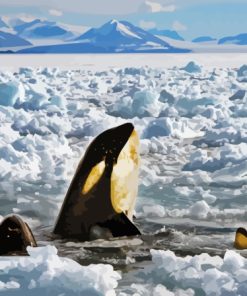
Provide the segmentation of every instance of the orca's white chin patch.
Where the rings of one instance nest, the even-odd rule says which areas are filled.
[[[138,189],[138,184],[139,158],[139,138],[137,133],[134,129],[129,139],[121,151],[118,157],[117,162],[114,166],[111,177],[111,202],[114,209],[117,213],[123,212],[127,214],[128,218],[132,220]]]

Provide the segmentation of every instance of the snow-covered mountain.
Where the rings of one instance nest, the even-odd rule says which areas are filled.
[[[1,17],[0,18],[0,28],[7,27],[8,27],[6,23],[3,21]]]
[[[152,34],[126,21],[111,20],[99,28],[93,28],[88,31],[74,40],[79,41],[88,42],[91,44],[99,46],[109,50],[118,51],[125,51],[148,50],[172,50],[172,47],[166,42],[158,38]]]
[[[26,18],[12,17],[6,16],[2,18],[7,26],[13,28],[16,26],[29,22],[35,19],[33,18]]]
[[[217,39],[210,36],[201,36],[199,37],[198,37],[192,40],[192,42],[196,43],[207,42],[216,41]]]
[[[165,36],[166,37],[176,40],[184,41],[184,38],[175,31],[171,30],[160,30],[156,28],[154,29],[149,30],[149,32],[155,35]]]
[[[218,41],[218,44],[230,44],[243,45],[247,45],[247,33],[242,33],[244,34],[240,34],[235,36],[230,36],[222,38]]]
[[[177,48],[172,46],[163,40],[140,28],[135,26],[128,22],[124,21],[111,20],[99,28],[93,28],[73,40],[73,43],[51,45],[47,46],[38,46],[20,51],[27,53],[40,53],[44,52],[55,53],[117,53],[124,52],[122,53],[143,52],[188,52],[189,50],[181,48]]]
[[[14,34],[13,34],[6,32],[0,31],[0,48],[3,47],[10,47],[27,46],[32,44],[28,41]]]
[[[20,37],[32,40],[33,39],[59,39],[66,40],[74,37],[73,33],[60,26],[55,22],[48,21],[46,20],[35,19],[29,22],[17,22],[17,24],[13,26],[14,29]]]

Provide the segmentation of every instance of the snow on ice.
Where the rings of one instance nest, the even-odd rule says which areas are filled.
[[[153,273],[152,277],[165,286],[169,286],[171,290],[180,288],[184,290],[183,295],[195,295],[192,291],[196,291],[196,295],[221,296],[226,295],[245,295],[247,287],[246,275],[247,259],[243,257],[234,251],[228,250],[226,252],[223,259],[217,256],[210,256],[206,253],[195,256],[178,257],[171,251],[151,250],[152,260],[155,266],[150,272]],[[181,295],[177,292],[171,293],[171,295]],[[147,272],[146,277],[150,276]]]
[[[139,191],[136,216],[154,221],[189,219],[195,223],[207,222],[234,227],[247,225],[246,193],[247,187],[247,127],[246,64],[239,68],[205,68],[193,62],[182,68],[154,69],[150,67],[113,69],[100,72],[82,69],[64,71],[57,68],[22,68],[14,72],[0,72],[0,197],[3,202],[1,216],[14,212],[22,215],[31,226],[53,225],[67,189],[76,167],[91,139],[104,130],[129,121],[134,124],[141,138],[141,163]],[[152,251],[154,267],[150,276],[153,281],[152,287],[134,283],[131,289],[136,291],[136,295],[150,295],[147,291],[152,291],[153,295],[196,295],[197,291],[211,295],[243,295],[246,290],[246,259],[232,251],[227,251],[223,259],[206,255],[181,258],[169,251]],[[68,259],[58,257],[52,246],[43,249],[29,250],[30,258],[1,258],[0,265],[2,270],[0,288],[5,293],[16,295],[21,287],[27,294],[36,289],[37,294],[51,288],[66,295],[78,295],[86,288],[93,295],[113,295],[119,277],[110,266],[95,266],[83,267]],[[65,291],[59,290],[62,278]],[[51,281],[43,281],[49,273]],[[26,274],[26,268],[30,269],[31,277]],[[74,274],[68,265],[74,268]]]
[[[6,193],[6,181],[10,179],[21,187],[26,187],[27,182],[36,182],[41,187],[39,192],[50,192],[44,186],[50,184],[54,188],[56,182],[64,185],[60,187],[61,198],[77,164],[91,138],[104,130],[127,121],[133,122],[141,137],[141,145],[142,162],[140,183],[141,193],[153,189],[154,184],[163,184],[164,190],[169,187],[173,192],[175,184],[184,183],[187,187],[206,186],[214,182],[221,184],[230,179],[229,186],[240,186],[241,195],[247,183],[245,171],[247,161],[245,154],[247,139],[246,109],[247,103],[245,94],[247,86],[240,78],[245,76],[245,66],[235,69],[228,68],[206,69],[192,61],[184,68],[154,69],[148,67],[136,68],[112,69],[107,71],[79,70],[60,70],[56,68],[21,68],[15,72],[0,72],[0,105],[1,135],[0,144],[1,190]],[[212,208],[221,198],[212,188],[209,193],[213,198],[204,199],[200,193],[195,200],[208,202]],[[8,198],[14,200],[13,189],[7,191]],[[227,209],[233,208],[233,201],[228,197]],[[192,203],[189,198],[186,207],[189,214]],[[42,203],[46,204],[47,199],[42,196]],[[173,203],[168,210],[174,210],[175,203]],[[29,206],[35,213],[35,207]],[[21,208],[21,202],[16,208]],[[237,202],[235,205],[239,211]]]
[[[0,294],[9,295],[22,295],[29,296],[34,295],[38,296],[49,295],[61,295],[74,296],[78,295],[99,296],[112,296],[116,294],[114,290],[117,286],[117,282],[121,277],[113,268],[111,265],[97,264],[99,265],[90,265],[86,267],[82,266],[71,259],[59,257],[57,254],[57,249],[52,246],[34,248],[30,247],[26,248],[30,256],[24,257],[0,257]]]

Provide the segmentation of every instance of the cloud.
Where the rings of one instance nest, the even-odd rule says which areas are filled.
[[[0,0],[0,11],[1,7],[8,8],[13,8],[16,10],[17,8],[21,11],[27,8],[36,8],[36,9],[49,11],[50,10],[62,10],[64,15],[67,13],[78,13],[84,15],[107,15],[111,16],[116,15],[126,15],[138,12],[140,6],[145,0],[108,0],[88,0],[90,1],[82,0],[26,0],[12,0],[8,1],[4,0]]]
[[[50,9],[49,12],[49,14],[53,16],[57,16],[58,17],[63,15],[63,12],[59,10],[54,9]]]
[[[43,10],[50,11],[62,11],[64,15],[67,13],[79,13],[83,15],[104,15],[115,16],[119,15],[123,16],[125,15],[138,13],[145,12],[143,13],[169,12],[173,12],[176,8],[176,3],[182,0],[113,0],[92,0],[88,1],[84,0],[37,0],[12,0],[8,1],[4,0],[0,0],[0,11],[1,7],[6,8],[13,8],[15,12],[18,8],[22,12],[25,12],[25,8],[32,9],[36,8],[41,11]]]
[[[1,17],[3,20],[3,21],[8,23],[8,22],[12,20],[10,19],[17,18],[18,18],[26,22],[30,22],[34,20],[36,18],[33,15],[24,13],[21,13],[19,14],[5,15]]]
[[[139,23],[140,27],[144,29],[151,29],[156,27],[156,23],[151,21],[149,21],[141,20]]]
[[[146,0],[141,6],[141,10],[147,12],[155,13],[160,12],[174,12],[176,10],[176,6],[171,2],[170,1],[165,3],[154,2],[152,1]]]
[[[176,31],[186,31],[187,29],[187,27],[185,25],[178,21],[174,21],[172,25],[172,28]]]

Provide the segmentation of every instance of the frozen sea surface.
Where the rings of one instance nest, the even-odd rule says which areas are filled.
[[[12,212],[22,215],[31,226],[40,246],[55,245],[60,257],[67,257],[83,265],[94,264],[109,264],[122,274],[116,292],[120,295],[149,295],[150,290],[153,295],[246,295],[246,251],[237,252],[233,248],[234,234],[237,227],[247,227],[246,191],[247,187],[247,121],[247,68],[244,54],[229,60],[229,56],[177,55],[177,62],[166,60],[157,65],[157,56],[148,67],[140,56],[130,55],[129,64],[124,67],[116,62],[116,56],[112,56],[114,67],[109,67],[106,61],[96,64],[103,59],[96,55],[93,66],[87,65],[85,55],[76,67],[77,57],[72,57],[73,66],[65,60],[66,67],[37,67],[37,56],[22,56],[16,65],[4,63],[0,76],[0,194],[2,216]],[[138,199],[136,209],[136,223],[144,234],[140,237],[103,240],[82,243],[60,239],[51,235],[51,230],[76,167],[87,146],[94,137],[105,129],[118,125],[127,121],[134,124],[141,138],[141,164]],[[13,259],[14,269],[9,269],[10,277],[1,276],[3,291],[12,287],[22,288],[22,282],[13,280],[10,273],[20,269],[19,263]],[[24,62],[32,67],[18,67]],[[54,64],[62,57],[54,56]],[[43,57],[38,63],[45,63]],[[40,283],[34,275],[34,282]],[[210,290],[213,285],[216,294]],[[135,67],[130,63],[133,58]],[[80,287],[74,293],[80,293]],[[49,249],[42,252],[49,254]]]

